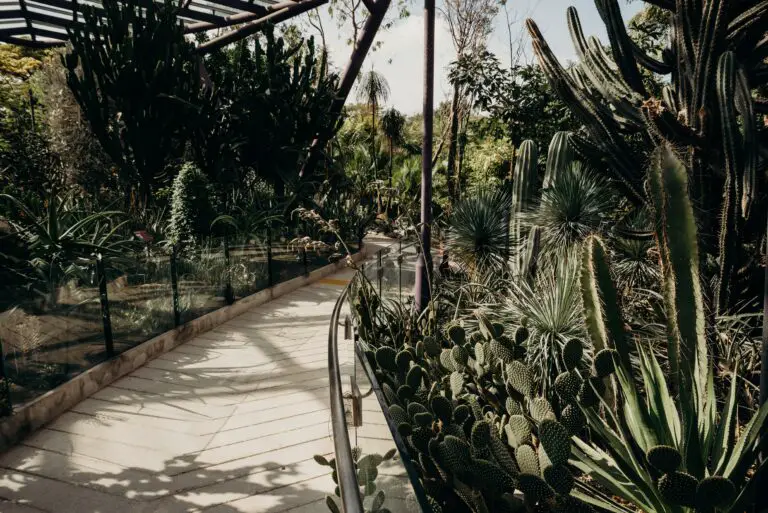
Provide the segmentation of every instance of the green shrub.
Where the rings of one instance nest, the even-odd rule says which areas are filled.
[[[211,224],[217,216],[216,207],[218,203],[214,187],[203,172],[192,163],[185,163],[174,180],[171,203],[171,214],[169,232],[168,236],[171,243],[178,245],[195,244],[204,235],[209,234]]]

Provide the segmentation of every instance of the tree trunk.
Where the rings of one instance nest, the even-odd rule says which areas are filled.
[[[435,24],[435,0],[425,0],[424,7],[425,38],[424,55],[423,128],[422,172],[421,183],[421,239],[423,251],[416,263],[415,308],[417,312],[423,311],[431,301],[430,278],[432,263],[431,253],[432,191],[432,158],[434,76],[434,46]]]
[[[451,106],[451,122],[449,134],[449,147],[447,159],[446,179],[447,183],[449,199],[452,203],[456,200],[457,180],[453,177],[456,177],[456,164],[458,148],[459,112],[459,84],[454,84],[453,96]]]
[[[461,138],[461,142],[458,146],[458,162],[455,180],[455,194],[458,201],[461,195],[460,189],[461,185],[461,179],[463,168],[464,158],[465,154],[466,138],[466,133],[465,131]]]

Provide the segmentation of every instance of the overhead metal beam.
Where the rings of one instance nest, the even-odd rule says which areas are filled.
[[[267,15],[276,11],[291,7],[304,2],[289,0],[270,5],[263,13],[255,13],[247,12],[223,17],[217,22],[205,22],[189,24],[185,28],[185,33],[196,33],[205,31],[249,22],[261,19]]]
[[[328,2],[328,0],[304,0],[291,6],[280,9],[265,16],[236,29],[230,31],[199,46],[197,50],[201,53],[208,53],[240,40],[261,30],[268,23],[277,23],[281,22],[315,8]]]
[[[25,19],[26,24],[30,31],[30,34],[33,42],[37,42],[36,36],[32,30],[32,25],[28,15],[29,12],[27,8],[25,0],[18,0],[19,2],[20,8]]]
[[[4,33],[0,32],[0,41],[11,44],[41,49],[50,48],[63,45],[64,41],[34,41],[30,39],[24,39],[7,35]]]

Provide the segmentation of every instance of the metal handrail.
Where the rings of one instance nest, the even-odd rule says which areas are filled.
[[[346,324],[339,321],[341,310],[348,297],[357,274],[345,288],[337,300],[330,320],[328,355],[332,423],[336,464],[336,470],[343,513],[364,513],[351,447],[344,408],[340,369],[338,358],[338,327]],[[371,389],[359,398],[374,394],[382,407],[382,411],[409,478],[412,484],[417,502],[423,511],[430,511],[425,491],[419,484],[419,477],[404,441],[397,431],[396,427],[387,410],[385,398],[373,371],[366,359],[356,333],[355,332],[354,356],[362,362],[363,369],[371,384]],[[378,269],[381,269],[381,256],[384,249],[377,250]],[[398,256],[402,256],[402,250],[409,248],[412,244],[404,246],[399,242]],[[365,265],[363,265],[358,274],[365,274]],[[381,284],[378,291],[381,293]],[[398,273],[402,274],[401,268]]]
[[[331,421],[333,433],[336,469],[343,513],[363,513],[363,506],[359,491],[354,461],[352,454],[344,409],[340,370],[338,358],[338,329],[340,313],[349,292],[350,284],[348,284],[336,302],[332,315],[329,329],[328,348],[328,359],[331,417]]]

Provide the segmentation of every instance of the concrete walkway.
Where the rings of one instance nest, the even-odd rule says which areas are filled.
[[[332,455],[327,364],[328,323],[334,303],[353,272],[347,270],[257,307],[163,355],[90,397],[0,457],[0,513],[169,513],[203,511],[212,513],[277,512],[305,513],[327,511],[323,499],[335,489],[328,467],[319,466],[312,458],[314,454]],[[376,405],[367,404],[366,409],[371,425],[366,428],[366,441],[382,452],[394,447]],[[396,463],[382,471],[401,483],[402,467]],[[402,490],[388,500],[403,501]]]

